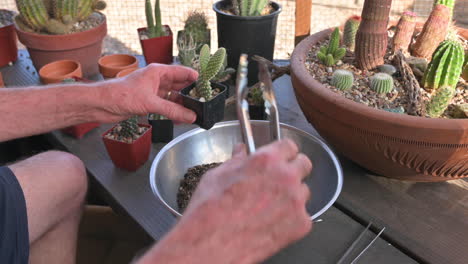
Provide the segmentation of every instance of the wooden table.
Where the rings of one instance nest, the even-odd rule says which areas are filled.
[[[376,225],[356,249],[362,249],[363,245],[369,242],[376,231],[384,226],[387,228],[383,236],[360,259],[358,263],[468,263],[468,181],[462,180],[440,183],[414,183],[398,181],[375,176],[346,159],[340,157],[344,172],[344,187],[338,200],[321,218],[321,222],[315,223],[313,231],[303,239],[277,254],[265,263],[335,263],[370,220]],[[57,131],[51,133],[49,137],[54,144],[74,154],[82,159],[93,181],[101,187],[102,193],[114,208],[131,216],[157,241],[175,224],[175,219],[156,199],[149,186],[149,169],[156,154],[165,145],[161,144],[154,144],[150,159],[137,172],[131,173],[115,168],[108,156],[100,137],[111,125],[103,125],[87,134],[83,139],[77,140]],[[292,125],[312,134],[318,135],[313,128],[305,119],[297,104],[289,77],[285,76],[274,83],[280,107],[281,121]],[[22,51],[19,60],[14,66],[1,68],[7,86],[21,86],[37,84],[38,80],[26,52]],[[196,127],[192,125],[175,126],[175,136]],[[233,107],[226,107],[226,120],[235,119]]]

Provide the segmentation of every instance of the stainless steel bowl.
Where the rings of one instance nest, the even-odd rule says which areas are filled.
[[[180,181],[188,169],[194,166],[214,162],[223,162],[231,158],[231,154],[234,146],[242,141],[241,131],[238,121],[231,121],[216,124],[211,130],[195,129],[179,136],[165,146],[158,154],[153,161],[150,173],[150,182],[153,192],[164,205],[176,216],[181,216],[177,204],[177,194]],[[315,219],[326,211],[336,200],[341,191],[343,179],[341,166],[335,155],[327,145],[316,137],[298,129],[281,123],[282,137],[291,139],[297,143],[301,151],[309,157],[313,163],[313,171],[305,181],[312,191],[312,198],[306,207],[312,219]],[[269,121],[251,121],[251,122],[256,145],[258,147],[269,143]]]

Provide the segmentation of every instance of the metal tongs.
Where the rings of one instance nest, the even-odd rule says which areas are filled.
[[[239,119],[242,132],[243,140],[247,147],[248,154],[254,153],[256,149],[249,114],[249,110],[247,98],[249,92],[247,76],[248,58],[247,54],[242,54],[240,58],[237,74],[236,87],[237,109],[237,114]],[[279,114],[273,87],[271,76],[267,64],[259,60],[258,64],[259,68],[259,78],[261,85],[266,108],[269,115],[270,126],[270,138],[272,142],[280,139],[280,129]]]

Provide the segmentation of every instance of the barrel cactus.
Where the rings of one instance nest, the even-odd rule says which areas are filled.
[[[342,70],[340,69],[335,71],[332,77],[331,84],[340,90],[346,90],[352,87],[354,82],[354,77],[352,72],[346,70]]]
[[[210,33],[206,16],[203,12],[194,11],[190,13],[185,21],[184,30],[181,31],[180,38],[184,38],[187,39],[192,38],[197,47],[197,53],[199,52],[202,46],[206,44],[210,46]]]
[[[126,138],[134,138],[138,133],[139,128],[138,123],[138,119],[137,115],[126,120],[120,122],[119,124],[121,128],[121,129],[118,133],[121,137]]]
[[[389,74],[383,73],[378,73],[376,74],[370,78],[370,88],[376,92],[380,94],[383,94],[391,92],[394,86],[393,79]]]
[[[17,24],[22,30],[30,32],[36,32],[52,34],[70,34],[74,23],[86,20],[93,12],[103,10],[106,6],[106,2],[98,0],[58,0],[51,2],[52,1],[34,0],[16,0],[16,4],[20,14],[16,19]]]
[[[451,88],[453,87],[444,86],[436,91],[436,92],[431,99],[431,101],[427,104],[426,109],[429,116],[435,118],[435,117],[439,117],[442,115],[449,105],[455,94],[455,89]]]
[[[444,87],[448,87],[455,89],[462,71],[464,59],[464,50],[462,44],[456,40],[447,40],[442,42],[434,53],[431,61],[425,72],[423,79],[423,87],[427,90],[438,89]]]
[[[163,26],[161,20],[160,1],[156,0],[154,12],[154,19],[153,16],[153,12],[151,4],[151,0],[145,0],[145,11],[147,23],[147,29],[148,37],[151,38],[160,37],[164,35],[164,31]]]
[[[225,60],[226,54],[225,48],[220,48],[212,55],[210,55],[210,49],[208,45],[204,45],[200,51],[199,66],[199,77],[196,84],[196,91],[199,96],[203,98],[207,101],[212,98],[213,93],[210,81],[217,75],[222,68]]]
[[[343,41],[345,45],[349,50],[354,51],[355,47],[355,42],[356,34],[360,24],[361,18],[360,16],[353,16],[347,20],[345,24],[343,35]]]
[[[340,33],[338,28],[335,28],[335,29],[331,35],[330,40],[328,45],[325,45],[321,47],[319,52],[317,54],[317,58],[324,64],[329,67],[334,65],[345,56],[346,52],[346,48],[341,48],[339,47],[340,43]]]

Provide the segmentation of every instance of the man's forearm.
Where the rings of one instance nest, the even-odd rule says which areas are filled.
[[[103,83],[99,84],[87,84],[63,85],[25,88],[0,88],[0,142],[16,138],[34,135],[54,130],[81,123],[96,121],[98,118],[104,104],[103,91],[108,84]]]

